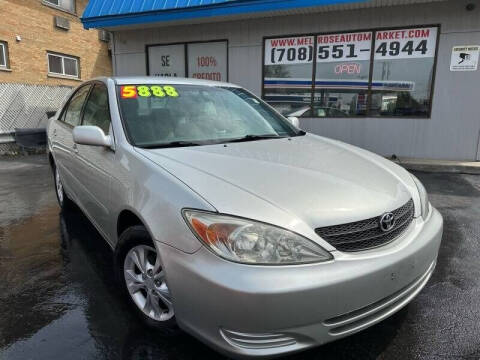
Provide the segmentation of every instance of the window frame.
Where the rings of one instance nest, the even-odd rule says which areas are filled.
[[[97,86],[104,89],[106,91],[107,95],[107,105],[110,123],[109,128],[113,130],[112,119],[109,100],[109,94],[108,87],[102,82],[96,81],[95,81],[87,83],[92,86],[91,87],[88,94],[87,95],[85,102],[82,108],[80,125],[84,125],[84,122],[85,108],[90,98],[95,87]],[[107,135],[111,135],[109,132],[108,134],[104,134]]]
[[[185,77],[189,78],[188,57],[188,45],[191,44],[207,43],[222,42],[226,42],[226,78],[225,82],[229,82],[229,40],[225,38],[220,39],[206,40],[201,40],[182,42],[160,43],[149,44],[145,45],[146,70],[146,75],[151,76],[149,67],[150,63],[149,56],[149,48],[158,46],[181,45],[185,46],[184,47],[185,73]]]
[[[265,102],[265,89],[264,85],[265,73],[265,45],[267,40],[272,39],[292,37],[299,37],[314,36],[314,51],[312,64],[311,93],[310,108],[314,108],[315,84],[317,61],[317,37],[324,35],[357,33],[358,32],[372,32],[372,38],[368,86],[366,93],[367,97],[367,110],[365,115],[360,115],[340,117],[334,117],[337,119],[373,118],[380,119],[415,119],[426,120],[432,118],[433,103],[437,70],[438,60],[439,45],[441,33],[441,24],[421,24],[415,25],[389,26],[348,30],[342,31],[343,30],[324,32],[296,33],[292,34],[281,34],[273,36],[264,36],[262,39],[262,51],[261,92],[261,99]],[[372,87],[374,63],[375,63],[375,47],[376,35],[378,32],[404,29],[408,28],[417,29],[428,28],[431,27],[437,27],[437,35],[435,45],[435,52],[433,64],[432,80],[429,97],[429,111],[428,116],[420,116],[416,115],[402,116],[371,115]],[[318,119],[329,119],[333,117],[311,117]]]
[[[42,4],[49,7],[71,14],[76,16],[76,11],[77,7],[76,0],[69,0],[72,2],[73,6],[73,10],[67,9],[61,6],[60,4],[60,0],[56,0],[57,4],[53,3],[54,0],[41,0]]]
[[[0,45],[3,49],[3,57],[4,65],[0,64],[0,69],[7,70],[11,69],[10,68],[9,57],[8,47],[8,43],[6,41],[0,40]]]
[[[82,124],[83,120],[83,113],[85,105],[88,99],[93,88],[94,83],[90,82],[88,82],[81,85],[74,90],[64,105],[60,114],[57,118],[56,120],[62,124],[72,129],[75,127],[65,121],[65,115],[71,102],[73,98],[79,91],[85,87],[89,86],[89,89],[85,98],[80,114],[80,121],[78,125],[75,126],[77,126]]]
[[[47,69],[48,75],[56,77],[68,78],[71,79],[81,79],[80,66],[80,58],[72,55],[69,55],[47,50]],[[62,73],[52,72],[50,68],[50,64],[49,59],[50,55],[62,58],[61,59]],[[77,76],[73,75],[65,74],[65,65],[64,60],[65,58],[73,60],[77,61],[76,62]]]

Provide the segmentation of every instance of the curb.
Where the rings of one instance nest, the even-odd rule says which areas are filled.
[[[421,159],[397,159],[389,159],[397,164],[409,170],[421,171],[425,172],[436,173],[456,173],[467,174],[480,175],[480,162],[471,162],[457,161],[443,160]]]

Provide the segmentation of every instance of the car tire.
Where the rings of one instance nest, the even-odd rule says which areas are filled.
[[[167,284],[165,271],[157,250],[148,232],[144,226],[137,225],[127,229],[120,235],[119,244],[115,258],[116,277],[129,304],[144,323],[164,335],[175,335],[180,331],[176,322],[173,305]]]
[[[66,211],[70,210],[73,206],[73,203],[66,193],[62,183],[60,177],[57,167],[53,163],[52,168],[54,181],[55,191],[58,203],[62,211]]]

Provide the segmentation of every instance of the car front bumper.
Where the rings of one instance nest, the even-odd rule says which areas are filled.
[[[335,260],[324,263],[289,266],[260,266],[237,264],[221,259],[204,247],[194,254],[187,255],[169,246],[158,243],[173,298],[177,321],[182,328],[207,344],[230,356],[239,358],[253,356],[269,357],[297,351],[336,340],[364,329],[390,316],[411,301],[424,287],[434,270],[443,231],[443,219],[434,207],[425,222],[416,219],[402,236],[392,243],[381,248],[353,254],[334,253]]]

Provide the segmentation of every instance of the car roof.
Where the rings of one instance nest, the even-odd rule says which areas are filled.
[[[231,83],[215,81],[191,78],[171,77],[147,76],[112,76],[114,77],[100,78],[97,80],[103,80],[112,79],[116,84],[120,85],[159,84],[180,84],[187,85],[210,86],[237,87],[240,86]]]

